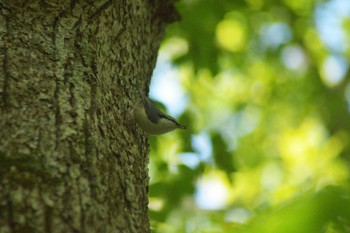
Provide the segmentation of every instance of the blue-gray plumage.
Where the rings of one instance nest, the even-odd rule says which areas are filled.
[[[144,108],[148,117],[151,122],[156,124],[160,118],[164,116],[166,114],[164,114],[156,107],[155,106],[153,102],[148,98],[147,97],[143,97],[142,102],[143,100]]]
[[[143,95],[141,103],[137,104],[134,113],[135,119],[138,124],[146,133],[156,135],[163,134],[171,131],[178,128],[182,129],[186,129],[186,127],[180,124],[173,118],[160,111],[150,99],[144,96]]]

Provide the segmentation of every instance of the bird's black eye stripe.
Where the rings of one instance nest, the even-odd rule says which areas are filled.
[[[186,129],[186,126],[182,125],[179,123],[173,118],[167,115],[164,115],[163,113],[162,117],[167,119],[173,122],[178,126],[180,127],[178,128]]]
[[[162,116],[160,117],[165,118],[175,123],[176,124],[178,124],[178,122],[173,118],[167,115],[163,114],[162,115]]]

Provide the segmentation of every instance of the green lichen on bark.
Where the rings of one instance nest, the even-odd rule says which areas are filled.
[[[157,52],[167,22],[158,17],[155,2],[143,0],[133,1],[65,1],[0,1],[0,177],[0,232],[150,232],[147,209],[148,199],[147,141],[144,134],[137,128],[130,116],[133,104],[140,96],[140,92],[147,91]]]

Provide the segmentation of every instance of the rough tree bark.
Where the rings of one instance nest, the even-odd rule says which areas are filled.
[[[0,0],[0,233],[11,232],[139,232],[145,233],[150,232],[148,213],[148,183],[147,156],[148,148],[146,135],[136,126],[132,118],[133,103],[139,99],[141,92],[147,92],[158,49],[166,24],[176,19],[176,13],[170,0],[106,0],[102,1],[54,0],[36,0],[26,1]]]

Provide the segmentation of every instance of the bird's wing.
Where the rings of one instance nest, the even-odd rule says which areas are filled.
[[[143,98],[143,102],[145,110],[145,111],[148,117],[152,123],[157,123],[159,119],[159,112],[160,112],[156,107],[154,103],[146,97]]]

